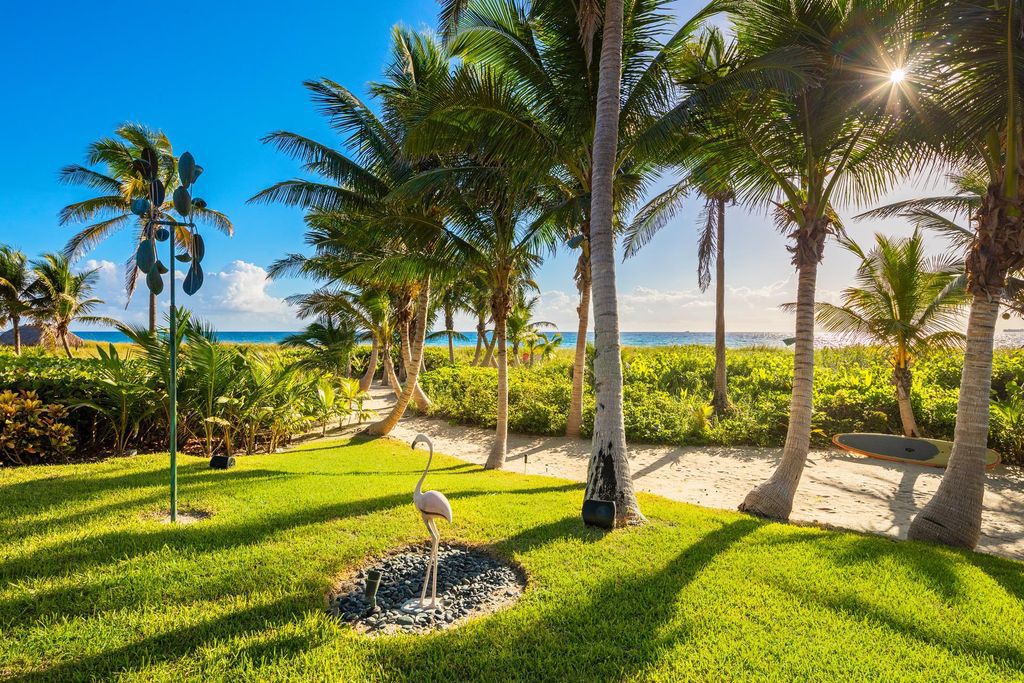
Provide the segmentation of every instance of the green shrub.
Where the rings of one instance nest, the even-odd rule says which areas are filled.
[[[713,348],[692,346],[665,348],[628,348],[623,350],[625,429],[631,441],[673,444],[746,445],[776,447],[783,445],[787,429],[793,362],[792,352],[784,349],[753,348],[729,350],[727,361],[732,412],[720,418],[705,419],[705,408],[711,394],[713,379]],[[816,355],[815,388],[812,439],[815,446],[827,446],[835,433],[856,431],[899,432],[900,424],[887,352],[870,346],[818,350]],[[516,431],[553,435],[563,433],[571,390],[571,358],[567,355],[532,368],[510,368],[510,428]],[[496,370],[468,366],[461,355],[454,367],[447,360],[447,349],[443,349],[443,361],[422,375],[421,384],[434,402],[433,413],[465,423],[491,427],[495,424]],[[944,353],[919,359],[914,368],[914,407],[921,430],[933,438],[953,438],[962,354]],[[1024,352],[1001,350],[995,353],[993,372],[993,400],[1010,407],[1024,384]],[[1007,462],[1024,462],[1024,454],[1011,425],[1017,424],[1010,409],[997,410],[994,405],[989,443],[1002,452]],[[592,373],[588,371],[583,433],[591,434],[593,421]]]
[[[15,392],[6,390],[0,393],[0,465],[25,465],[66,461],[74,449],[74,430],[62,421],[67,417],[67,409],[62,405],[44,403],[34,391]]]

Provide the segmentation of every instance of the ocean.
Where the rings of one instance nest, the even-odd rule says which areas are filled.
[[[624,346],[657,347],[684,345],[714,345],[714,332],[621,332],[621,342]],[[785,347],[784,341],[791,334],[767,332],[731,332],[726,334],[726,344],[728,348],[766,347]],[[226,331],[216,333],[221,342],[255,344],[275,344],[292,333],[284,331]],[[1024,330],[1007,330],[996,335],[996,346],[1002,348],[1024,348]],[[86,340],[102,342],[127,342],[128,338],[117,331],[76,331],[77,335]],[[831,347],[844,345],[834,337],[819,333],[816,337],[816,347]],[[476,332],[464,332],[461,339],[454,340],[456,346],[476,346]],[[577,334],[573,332],[561,332],[563,349],[575,346]],[[426,341],[430,346],[447,346],[447,339],[442,338]],[[588,340],[593,341],[593,333],[589,333]]]

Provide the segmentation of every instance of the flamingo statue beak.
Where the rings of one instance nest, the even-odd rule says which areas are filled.
[[[422,434],[418,434],[413,440],[411,444],[411,448],[415,450],[417,443],[422,443],[426,444],[431,454],[433,449],[432,442],[426,435]]]

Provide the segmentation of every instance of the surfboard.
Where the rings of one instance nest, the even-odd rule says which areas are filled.
[[[914,438],[878,433],[848,433],[835,435],[832,440],[835,445],[843,450],[865,456],[884,460],[909,463],[942,468],[947,466],[953,443],[948,441],[934,439]],[[1001,462],[1001,455],[992,449],[987,449],[986,458],[986,469],[991,469]]]

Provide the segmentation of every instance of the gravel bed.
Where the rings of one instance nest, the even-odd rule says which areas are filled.
[[[437,594],[440,605],[439,609],[418,614],[406,614],[399,609],[408,599],[419,598],[430,549],[428,545],[414,547],[373,561],[341,585],[338,591],[329,598],[329,613],[345,621],[358,630],[370,633],[416,632],[421,633],[452,627],[472,617],[497,611],[515,602],[522,593],[525,585],[520,572],[492,555],[478,549],[442,544],[439,549]],[[381,570],[382,577],[375,608],[363,594],[367,573],[371,569]],[[427,603],[431,599],[428,586]]]

